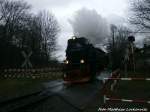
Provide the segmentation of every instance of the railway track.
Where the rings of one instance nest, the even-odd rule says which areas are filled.
[[[79,108],[66,99],[66,98],[59,94],[56,93],[58,92],[51,93],[51,94],[48,92],[48,94],[46,94],[47,92],[45,91],[44,91],[41,93],[40,94],[41,97],[36,98],[36,101],[31,102],[23,106],[21,106],[17,108],[10,111],[8,112],[30,112],[28,111],[37,112],[42,112],[38,109],[36,109],[42,105],[45,105],[43,106],[47,105],[48,107],[55,108],[59,108],[58,107],[57,103],[56,105],[55,103],[56,102],[61,102],[61,104],[66,105],[67,105],[68,108],[72,108],[72,109],[76,111],[74,112],[80,112],[83,110]],[[50,86],[46,89],[49,91],[52,90],[50,89],[54,89],[62,85],[63,84],[65,83],[63,82],[59,82],[59,83],[52,85],[54,86]],[[46,104],[45,102],[50,102],[48,101],[54,102],[52,103],[56,106],[54,107],[54,105],[49,105],[52,104],[50,103]],[[44,112],[47,112],[45,108]]]
[[[96,96],[102,87],[98,87],[102,84],[99,78],[98,82],[84,84],[84,85],[69,86],[66,88],[64,88],[64,82],[61,80],[53,81],[42,84],[45,86],[45,89],[41,91],[21,97],[16,98],[5,102],[1,102],[0,105],[0,112],[50,112],[48,111],[52,110],[52,112],[60,112],[58,111],[64,112],[83,112],[83,110],[85,110],[90,103],[94,96]],[[92,94],[91,92],[92,90]],[[43,109],[45,110],[42,110]],[[67,108],[67,111],[66,110]]]
[[[64,83],[65,82],[59,82],[58,84],[52,85],[48,87],[44,90],[42,91],[43,90],[34,93],[19,97],[12,99],[2,102],[0,102],[0,112],[17,112],[15,111],[20,110],[27,107],[37,103],[39,104],[41,102],[47,99],[47,98],[52,96],[54,94],[49,92],[49,91],[46,90],[50,89],[48,90],[58,87]]]

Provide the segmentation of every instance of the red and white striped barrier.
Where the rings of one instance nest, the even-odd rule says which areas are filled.
[[[119,79],[120,75],[120,73],[118,71],[116,72],[111,73],[110,78],[103,78],[102,82],[103,81],[104,88],[106,84],[110,79],[114,80],[112,84],[111,85],[111,90],[112,92],[117,83],[117,80],[114,79],[118,79]],[[115,77],[116,77],[117,78],[115,78]]]
[[[106,101],[117,101],[124,102],[137,103],[143,103],[150,104],[150,101],[142,100],[138,100],[124,99],[114,98],[110,98],[105,95],[104,98],[106,104]]]
[[[120,78],[117,76],[121,75],[119,74],[119,70],[115,70],[117,71],[111,73],[109,78],[103,78],[102,81],[104,85],[108,82],[109,79],[114,79],[112,78],[116,77]]]
[[[112,84],[111,83],[111,88],[110,88],[112,92],[114,89],[114,88],[117,84],[117,80],[114,80]],[[119,73],[117,77],[120,77],[120,75]]]
[[[145,80],[150,81],[150,78],[104,78],[104,80],[122,80],[126,81],[137,80]]]
[[[138,81],[150,81],[150,78],[120,78],[120,76],[119,72],[117,76],[116,74],[114,78],[114,76],[112,73],[110,78],[104,78],[103,81],[104,85],[107,80],[108,83],[109,80],[113,80],[113,82],[110,86],[110,90],[113,91],[115,86],[116,86],[118,80],[127,81],[137,80]],[[104,92],[103,100],[104,98],[104,103],[105,105],[106,101],[118,101],[123,102],[138,103],[143,103],[150,104],[150,101],[142,100],[137,100],[125,99],[111,98],[107,97],[105,93]]]
[[[109,80],[110,79],[114,79],[116,77],[117,78],[121,77],[120,76],[119,70],[114,71],[116,72],[111,73],[110,78],[103,78],[102,82],[103,80],[103,90],[107,84]],[[114,80],[112,84],[110,86],[111,91],[113,91],[115,86],[116,86],[117,82],[117,80]],[[106,95],[104,95],[103,97],[104,105],[106,102]]]

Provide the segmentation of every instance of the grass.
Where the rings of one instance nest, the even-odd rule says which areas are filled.
[[[148,72],[139,71],[141,72],[134,71],[136,72],[131,71],[128,71],[126,75],[124,71],[121,71],[121,75],[122,73],[121,77],[138,77],[147,78],[148,77],[149,78],[150,77],[150,73]]]
[[[0,83],[0,100],[3,100],[8,99],[14,97],[20,96],[30,93],[37,91],[41,89],[42,89],[42,87],[41,82],[33,80],[29,80],[23,79],[25,80],[21,79],[22,80],[14,79],[4,79],[2,80],[1,78]]]
[[[150,100],[150,81],[120,81],[117,86],[116,90],[115,91],[115,95],[116,93],[118,97],[133,99],[141,99]]]

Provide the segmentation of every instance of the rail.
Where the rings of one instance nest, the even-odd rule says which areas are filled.
[[[47,89],[43,90],[38,91],[33,93],[18,97],[11,99],[1,102],[0,103],[0,112],[9,112],[7,111],[15,112],[19,110],[21,111],[22,109],[28,106],[32,106],[33,104],[37,104],[41,102],[42,102],[54,94],[47,94],[47,90],[48,89],[48,90],[51,89],[58,87],[64,84],[63,80],[62,82],[59,83],[49,87],[48,86]]]

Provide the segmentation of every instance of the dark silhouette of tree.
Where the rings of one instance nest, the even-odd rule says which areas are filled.
[[[127,47],[128,38],[129,34],[130,36],[131,30],[123,26],[118,26],[118,27],[114,25],[112,25],[111,28],[111,37],[112,38],[108,39],[108,44],[107,48],[110,58],[111,64],[110,62],[112,69],[120,68],[124,66],[123,65],[125,54],[126,47]]]
[[[1,31],[0,40],[0,45],[1,43],[0,50],[2,55],[0,57],[2,64],[1,66],[6,67],[16,67],[21,64],[21,56],[20,52],[21,50],[19,47],[21,44],[22,37],[24,33],[23,34],[24,28],[25,28],[30,16],[29,12],[30,8],[30,7],[26,2],[18,1],[11,1],[5,0],[0,2],[0,24],[1,28],[0,33]]]
[[[37,18],[37,22],[39,26],[41,31],[40,30],[42,41],[42,49],[45,54],[50,57],[51,57],[52,54],[51,53],[57,49],[57,44],[56,40],[57,40],[58,33],[60,30],[59,26],[58,25],[58,21],[57,23],[56,19],[53,14],[46,11],[42,11],[38,13]]]
[[[46,12],[41,12],[37,15],[31,13],[31,6],[27,3],[23,1],[15,1],[3,0],[5,1],[0,1],[0,51],[2,55],[0,55],[0,67],[6,68],[7,67],[11,67],[16,68],[21,67],[21,63],[22,64],[24,59],[21,53],[23,51],[27,53],[27,54],[32,51],[32,55],[30,59],[34,67],[47,66],[51,59],[52,52],[56,49],[57,45],[56,46],[57,35],[59,31],[59,27],[56,19],[53,14]]]
[[[17,36],[17,33],[24,28],[30,18],[30,16],[29,12],[31,7],[26,2],[20,1],[9,1],[5,0],[0,3],[0,12],[1,18],[0,22],[5,28],[4,30],[5,34],[4,32],[5,37],[3,38],[7,38],[6,40],[10,42],[12,42],[13,36]]]

